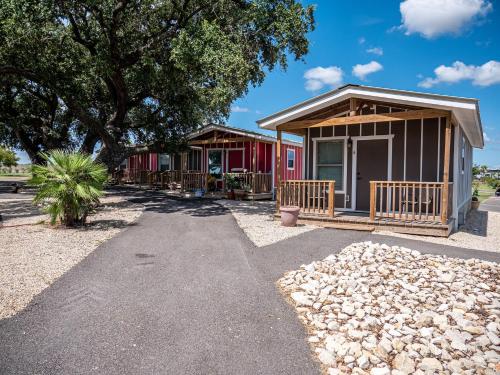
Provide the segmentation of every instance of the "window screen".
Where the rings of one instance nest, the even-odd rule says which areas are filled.
[[[344,141],[322,141],[317,143],[317,178],[320,180],[335,180],[335,185],[342,189],[343,185],[343,169]]]
[[[287,167],[289,170],[293,170],[295,165],[295,151],[291,149],[288,149],[287,152]]]
[[[222,151],[218,150],[216,151],[209,151],[208,154],[208,170],[209,174],[216,176],[220,176],[222,173]]]

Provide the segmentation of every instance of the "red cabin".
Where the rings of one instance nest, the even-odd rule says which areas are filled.
[[[125,167],[129,175],[134,175],[140,172],[144,175],[144,171],[152,172],[182,172],[188,179],[190,174],[199,174],[201,180],[210,176],[215,177],[217,181],[217,188],[223,188],[224,178],[227,174],[238,174],[248,180],[253,192],[270,193],[277,183],[276,162],[276,138],[251,131],[227,126],[211,124],[188,135],[190,151],[176,154],[149,153],[134,155],[127,160]],[[281,175],[283,180],[302,179],[303,172],[302,163],[302,143],[288,140],[281,140]],[[179,175],[171,178],[183,178]]]

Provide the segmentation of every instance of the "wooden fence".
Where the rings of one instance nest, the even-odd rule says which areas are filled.
[[[447,210],[443,211],[443,199],[444,183],[440,182],[418,182],[396,181],[370,181],[370,219],[383,218],[404,221],[413,221],[440,222],[445,225],[452,212],[452,183],[449,183],[447,205]]]
[[[335,181],[331,180],[290,180],[281,182],[279,194],[279,204],[282,206],[298,206],[302,213],[310,214],[325,215],[332,217],[334,216]]]

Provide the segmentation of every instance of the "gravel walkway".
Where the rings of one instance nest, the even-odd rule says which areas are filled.
[[[461,227],[458,231],[452,234],[447,238],[440,237],[422,236],[395,233],[384,231],[376,231],[375,233],[435,243],[450,246],[495,252],[500,252],[500,212],[490,212],[479,210],[472,210],[469,214],[466,224]]]
[[[99,208],[97,212],[88,218],[88,225],[84,228],[73,229],[53,228],[43,222],[48,222],[48,217],[31,204],[31,199],[0,199],[0,211],[3,215],[4,225],[0,229],[0,319],[11,316],[26,307],[34,296],[38,294],[85,257],[102,243],[114,236],[140,216],[142,209],[142,205],[129,202],[118,196],[109,196],[102,199],[103,206]]]
[[[272,201],[247,201],[225,200],[219,200],[218,202],[231,211],[239,226],[253,243],[258,247],[268,246],[269,245],[319,228],[311,225],[299,225],[295,227],[285,227],[281,226],[280,221],[274,219],[276,203]]]
[[[475,374],[496,375],[500,369],[500,296],[499,292],[500,264],[472,259],[466,260],[423,254],[405,248],[364,242],[350,245],[337,254],[301,267],[300,270],[288,272],[277,282],[296,309],[300,319],[309,331],[309,341],[325,372],[330,375],[345,374],[397,375],[410,374]]]

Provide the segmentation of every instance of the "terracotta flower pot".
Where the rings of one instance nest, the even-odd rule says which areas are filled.
[[[298,206],[283,206],[281,207],[280,208],[281,218],[281,222],[282,226],[291,227],[297,226],[297,222],[300,209]]]

